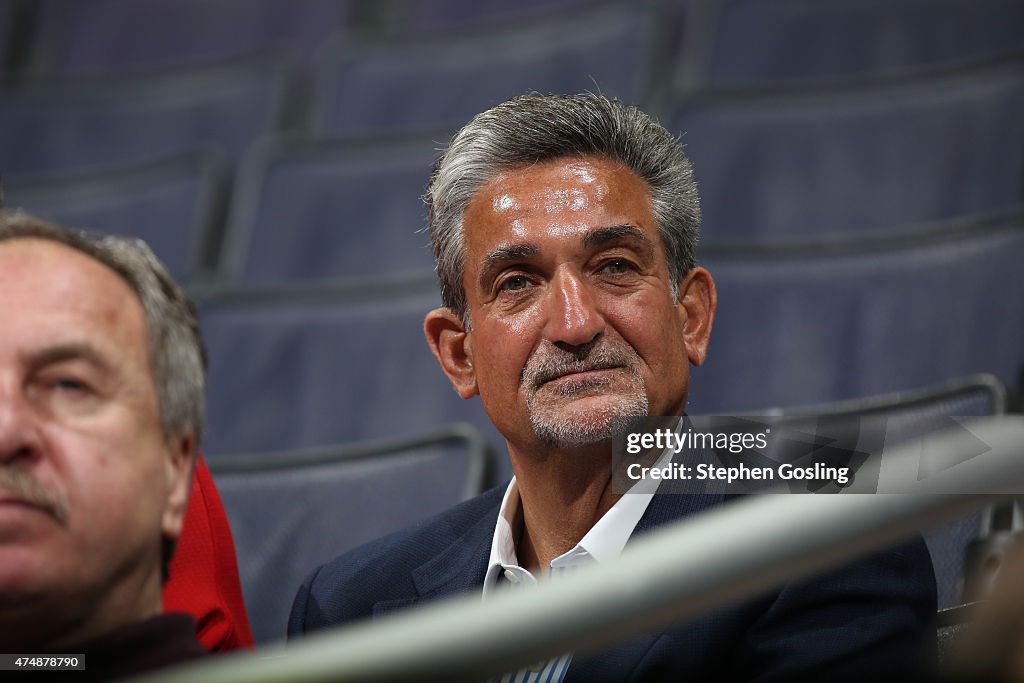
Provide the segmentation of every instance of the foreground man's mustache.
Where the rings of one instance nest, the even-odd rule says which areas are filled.
[[[54,517],[59,522],[65,521],[67,517],[67,505],[62,496],[50,490],[21,468],[16,466],[5,466],[0,468],[0,500],[11,500],[38,508]]]
[[[624,348],[610,342],[587,348],[579,354],[563,350],[549,343],[544,343],[529,359],[523,370],[521,384],[536,389],[548,382],[570,374],[607,369],[624,368],[631,369],[635,368],[636,354],[632,349]]]

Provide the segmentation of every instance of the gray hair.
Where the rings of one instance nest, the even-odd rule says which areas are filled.
[[[115,236],[96,236],[55,226],[21,212],[0,211],[0,241],[30,238],[52,241],[74,249],[111,269],[129,284],[138,296],[144,312],[148,345],[148,355],[158,402],[161,425],[166,437],[192,432],[197,447],[201,439],[204,425],[204,394],[206,359],[194,307],[185,294],[146,244],[141,240]]]
[[[679,296],[678,283],[694,265],[700,222],[700,206],[692,170],[678,139],[640,109],[590,92],[576,95],[552,95],[530,94],[518,96],[474,117],[453,138],[447,149],[435,164],[424,199],[428,209],[428,222],[443,304],[469,324],[468,306],[463,281],[465,265],[464,212],[477,191],[497,174],[523,166],[568,157],[596,156],[619,162],[639,175],[649,187],[651,204],[667,254],[667,263],[675,297]]]

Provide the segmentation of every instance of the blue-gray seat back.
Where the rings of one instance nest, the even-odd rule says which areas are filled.
[[[399,29],[410,33],[445,30],[455,28],[464,29],[518,22],[524,20],[557,19],[560,13],[573,12],[584,12],[602,4],[608,4],[606,0],[521,0],[511,3],[506,0],[432,0],[426,3],[419,0],[400,0],[394,4],[394,22]]]
[[[109,74],[174,67],[201,66],[268,51],[290,50],[298,54],[313,52],[322,41],[350,24],[353,0],[172,0],[36,0],[37,12],[35,37],[39,44],[40,69],[53,76],[69,76]]]
[[[624,6],[518,29],[420,39],[389,40],[359,45],[345,45],[327,55],[320,67],[314,106],[314,128],[322,135],[379,134],[418,131],[454,131],[475,115],[511,97],[529,91],[571,93],[586,90],[599,91],[632,103],[643,101],[650,83],[654,23],[650,14],[641,7]]]
[[[980,225],[911,237],[792,248],[733,250],[707,248],[700,259],[708,266],[718,286],[718,306],[706,363],[695,369],[689,403],[694,412],[707,413],[800,405],[904,390],[934,383],[950,377],[986,371],[1015,388],[1024,358],[1024,219],[1016,213]]]
[[[18,7],[17,0],[0,0],[0,83],[6,77],[9,66],[8,60],[11,42],[15,37],[14,33],[15,27],[15,20]]]
[[[235,190],[224,253],[225,277],[234,281],[249,284],[350,280],[361,281],[374,277],[429,273],[433,266],[426,229],[426,210],[421,199],[438,147],[430,138],[405,143],[357,144],[266,141],[247,157]]]
[[[704,212],[704,243],[744,243],[783,241],[862,232],[1004,210],[1024,200],[1024,98],[1024,60],[1016,60],[947,75],[852,88],[792,92],[764,91],[755,95],[709,95],[682,101],[670,121],[670,130],[681,131],[699,186]]]
[[[278,301],[209,301],[200,305],[200,321],[209,352],[208,426],[204,449],[212,458],[218,454],[304,448],[348,441],[421,432],[439,424],[469,421],[498,443],[478,399],[460,400],[431,354],[424,339],[423,320],[427,311],[439,305],[435,284],[427,280],[422,287],[424,294],[350,302],[331,295],[297,296]]]
[[[209,459],[209,465],[229,518],[239,562],[239,571],[252,631],[257,644],[284,638],[290,606],[302,581],[321,564],[350,549],[420,521],[490,487],[492,456],[482,438],[470,427],[463,425],[453,429],[435,428],[430,434],[403,440],[351,444],[302,452],[286,452]]]
[[[790,82],[815,82],[889,75],[915,70],[946,68],[1024,50],[1024,5],[1016,0],[898,0],[844,0],[840,2],[821,2],[817,0],[730,0],[719,3],[721,9],[713,30],[713,46],[705,79],[714,85],[731,87]]]
[[[139,77],[78,81],[66,84],[33,85],[10,90],[0,100],[0,167],[6,175],[94,170],[128,164],[147,163],[199,149],[216,148],[235,161],[252,141],[285,125],[291,71],[283,62],[260,61],[211,69],[143,78]]]
[[[185,282],[199,272],[204,264],[206,250],[223,207],[226,184],[225,167],[216,156],[189,155],[143,167],[132,167],[108,173],[65,176],[23,182],[13,181],[4,183],[6,207],[19,208],[62,226],[140,238],[150,246],[175,278]]]

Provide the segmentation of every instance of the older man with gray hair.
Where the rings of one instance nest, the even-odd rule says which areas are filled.
[[[203,427],[204,359],[194,313],[186,297],[144,243],[115,237],[96,239],[44,223],[21,213],[0,212],[0,430],[0,653],[21,653],[30,667],[33,655],[85,654],[86,678],[105,680],[204,655],[195,637],[195,622],[186,614],[163,614],[161,593],[166,567],[182,527],[197,448]]]
[[[522,95],[478,115],[456,134],[436,165],[425,196],[443,307],[427,313],[424,327],[428,344],[456,391],[465,399],[477,396],[505,439],[515,478],[418,526],[361,547],[320,568],[301,586],[288,627],[292,635],[408,607],[460,592],[518,590],[544,580],[571,581],[574,568],[614,560],[632,539],[661,524],[692,515],[726,501],[722,495],[674,495],[645,480],[623,495],[613,487],[612,440],[623,424],[638,416],[683,416],[692,366],[700,365],[707,354],[717,297],[712,275],[694,262],[701,215],[693,172],[677,139],[639,109],[596,95]],[[502,677],[509,681],[625,681],[836,679],[913,673],[934,640],[935,583],[927,551],[920,539],[896,550],[688,623],[676,625],[586,657],[568,653]],[[700,553],[701,548],[680,548],[679,553]]]

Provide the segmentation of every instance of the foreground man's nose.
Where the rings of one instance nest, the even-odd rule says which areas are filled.
[[[574,274],[562,272],[552,280],[545,304],[548,308],[545,330],[545,337],[553,343],[575,347],[586,346],[598,338],[605,329],[605,321],[588,286]]]

